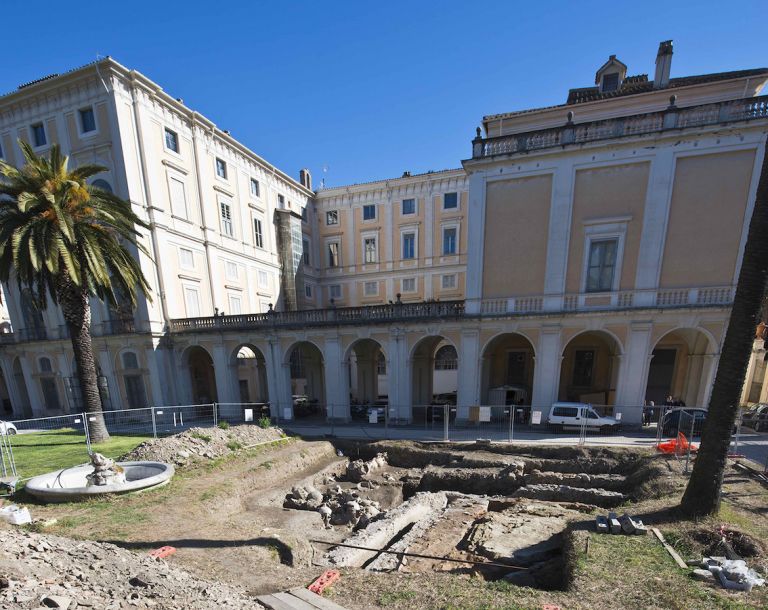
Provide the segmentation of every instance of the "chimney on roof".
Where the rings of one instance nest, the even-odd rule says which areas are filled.
[[[312,189],[312,182],[311,175],[308,169],[300,169],[300,184],[306,188],[310,190]]]
[[[653,84],[654,89],[658,89],[667,87],[669,83],[673,51],[672,40],[660,42],[656,60],[656,66]]]

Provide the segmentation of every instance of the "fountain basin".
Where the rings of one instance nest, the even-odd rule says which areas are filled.
[[[126,482],[118,482],[106,485],[88,485],[86,477],[94,472],[92,464],[86,464],[47,473],[30,479],[25,486],[27,492],[45,502],[55,503],[76,501],[108,494],[128,493],[164,485],[168,482],[175,472],[173,465],[159,462],[139,461],[141,462],[120,462],[116,464],[124,470]]]

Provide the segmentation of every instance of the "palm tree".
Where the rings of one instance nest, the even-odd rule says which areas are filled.
[[[135,308],[138,289],[148,296],[149,286],[136,260],[126,244],[147,252],[136,240],[138,233],[136,227],[149,227],[133,213],[129,203],[107,191],[87,184],[89,178],[107,169],[96,165],[84,165],[69,171],[67,157],[62,155],[57,145],[52,146],[48,158],[38,157],[27,143],[18,141],[27,163],[20,169],[0,161],[0,224],[0,281],[16,280],[20,289],[28,288],[39,308],[45,308],[48,299],[60,306],[71,339],[85,412],[94,414],[89,424],[93,442],[101,442],[109,438],[103,416],[90,333],[91,312],[89,299],[94,296],[116,306],[116,294],[127,296]]]
[[[690,479],[681,502],[681,509],[687,514],[693,516],[711,515],[719,510],[721,488],[733,427],[752,348],[756,327],[759,321],[768,278],[768,174],[768,153],[764,158],[751,220],[728,327],[722,348],[706,421],[702,433],[701,444]]]

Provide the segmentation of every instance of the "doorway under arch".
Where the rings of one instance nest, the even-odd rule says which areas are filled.
[[[232,360],[237,379],[239,400],[243,403],[265,403],[269,401],[266,366],[266,361],[261,349],[251,344],[242,344],[233,351]]]
[[[527,337],[519,333],[510,332],[498,335],[488,342],[482,354],[481,402],[488,405],[531,404],[531,396],[534,374],[535,352],[534,346]]]
[[[192,404],[206,404],[217,402],[218,398],[213,360],[210,354],[201,346],[193,346],[188,348],[185,354],[185,362],[189,372],[190,378],[190,387]]]
[[[614,336],[604,331],[586,331],[575,336],[566,345],[563,351],[558,398],[561,401],[583,402],[598,405],[614,405],[620,365],[621,346]]]
[[[413,407],[421,407],[432,404],[436,400],[445,403],[456,404],[456,397],[458,386],[458,353],[453,343],[443,336],[436,335],[424,337],[416,343],[411,353],[410,363],[411,371],[411,398]]]
[[[322,353],[316,345],[308,341],[301,341],[291,346],[287,353],[286,362],[290,369],[290,389],[292,397],[294,417],[301,417],[325,415],[327,406],[326,401],[324,361]]]

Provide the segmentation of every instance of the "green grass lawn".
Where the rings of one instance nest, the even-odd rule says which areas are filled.
[[[84,463],[89,460],[84,433],[72,429],[18,434],[10,437],[18,475],[24,479],[48,472]],[[111,458],[115,458],[129,451],[148,438],[143,436],[122,436],[114,435],[108,442],[91,445],[91,449]]]

